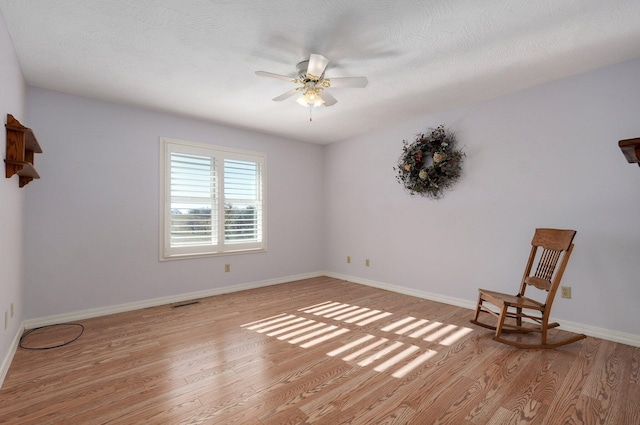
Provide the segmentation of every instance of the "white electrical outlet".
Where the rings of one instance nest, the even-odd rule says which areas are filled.
[[[368,259],[366,259],[365,262],[366,267],[369,267],[370,265],[370,260]]]
[[[225,272],[230,272],[230,264],[225,264]]]
[[[562,298],[572,299],[571,291],[571,287],[569,286],[561,286],[561,294]]]
[[[351,257],[349,256],[347,256],[347,263],[350,264],[351,262]]]
[[[13,318],[14,316],[14,303],[11,303],[10,310],[10,317]]]

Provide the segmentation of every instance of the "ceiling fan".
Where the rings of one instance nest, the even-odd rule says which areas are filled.
[[[329,60],[323,56],[318,54],[311,54],[309,59],[301,62],[297,64],[297,77],[291,77],[264,71],[256,71],[256,75],[280,79],[300,85],[274,98],[273,101],[282,101],[298,93],[302,94],[297,100],[298,103],[306,107],[314,106],[318,107],[323,105],[327,107],[334,105],[337,101],[332,95],[324,90],[328,88],[342,88],[346,87],[355,88],[363,88],[367,86],[368,82],[367,77],[346,77],[326,78],[324,74]]]

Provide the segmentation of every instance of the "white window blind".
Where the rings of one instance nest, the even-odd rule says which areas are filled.
[[[224,222],[225,242],[229,244],[239,244],[251,242],[259,242],[262,237],[261,164],[253,161],[224,159]]]
[[[264,217],[265,213],[264,192],[265,154],[235,150],[162,138],[162,173],[161,192],[163,196],[161,217],[162,217],[161,259],[221,254],[232,252],[253,251],[266,249]]]

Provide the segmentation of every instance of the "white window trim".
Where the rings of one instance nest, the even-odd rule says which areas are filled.
[[[266,153],[238,149],[176,139],[160,137],[160,167],[159,244],[159,257],[160,261],[249,253],[262,252],[267,251],[267,200],[266,191],[267,171],[266,167],[267,159]],[[248,161],[255,161],[261,163],[262,241],[254,243],[237,243],[227,244],[223,242],[216,245],[217,249],[211,247],[203,249],[202,247],[189,247],[181,248],[182,253],[172,253],[170,248],[170,238],[169,225],[171,218],[170,167],[169,145],[176,145],[183,146],[188,149],[202,149],[211,154],[218,154],[220,159],[224,159],[226,153],[235,159],[241,159],[245,156]],[[218,217],[224,216],[224,202],[218,202]],[[222,170],[218,180],[223,182],[224,176],[223,171]],[[220,234],[224,234],[224,226],[218,230]]]

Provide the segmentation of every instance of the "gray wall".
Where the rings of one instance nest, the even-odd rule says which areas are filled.
[[[37,130],[44,152],[38,167],[42,178],[27,195],[27,261],[30,265],[26,271],[27,319],[36,318],[213,289],[298,275],[323,270],[323,158],[321,146],[225,127],[199,121],[98,101],[37,88],[28,88],[27,103],[32,127]],[[160,136],[267,153],[267,184],[268,252],[159,262],[159,164]],[[231,273],[224,273],[224,263],[231,263]]]
[[[616,143],[622,139],[640,137],[640,60],[634,60],[480,103],[425,117],[366,136],[331,145],[326,152],[327,244],[327,271],[472,302],[476,299],[478,286],[515,293],[530,249],[529,243],[536,227],[572,228],[577,230],[574,253],[563,280],[574,289],[572,300],[558,298],[551,314],[563,320],[640,336],[640,225],[640,167],[627,163]],[[395,178],[393,167],[401,153],[403,139],[414,141],[416,134],[443,123],[457,133],[459,144],[466,153],[463,180],[439,202],[407,195]],[[352,264],[345,263],[346,255],[352,256]],[[366,258],[370,259],[371,267],[363,265]]]
[[[15,175],[9,179],[4,178],[4,162],[1,162],[2,172],[0,176],[0,333],[0,384],[8,367],[6,356],[19,331],[24,316],[23,287],[24,253],[23,234],[25,193],[32,185],[22,188],[18,187],[18,176]],[[1,13],[0,15],[0,115],[2,123],[6,124],[7,113],[11,114],[25,125],[30,125],[24,113],[25,95],[25,83]],[[0,129],[0,150],[4,160],[6,156],[6,133],[3,125]],[[14,306],[14,316],[10,314],[12,302]],[[5,313],[7,313],[7,325],[5,329]]]

